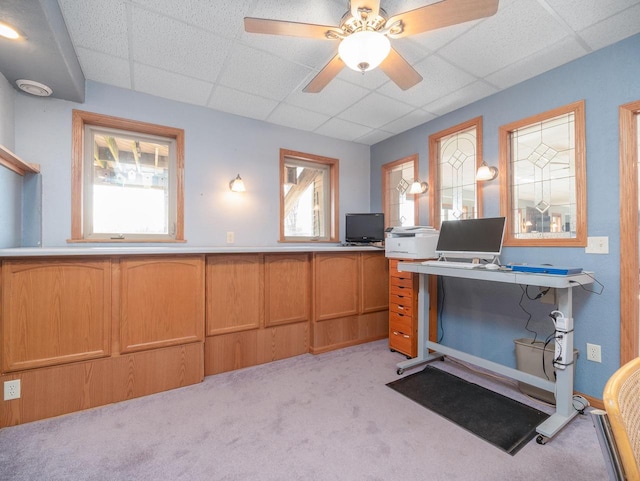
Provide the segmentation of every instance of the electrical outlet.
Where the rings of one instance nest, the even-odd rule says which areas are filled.
[[[6,381],[4,383],[4,401],[20,398],[21,392],[21,386],[19,378],[18,380]]]
[[[230,231],[226,233],[226,241],[228,244],[232,244],[236,241],[235,240],[234,232]]]
[[[593,361],[598,363],[602,362],[601,355],[601,347],[602,346],[588,343],[586,344],[587,348],[587,360]]]

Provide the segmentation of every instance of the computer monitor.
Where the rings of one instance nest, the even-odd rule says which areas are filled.
[[[345,219],[345,241],[348,243],[367,243],[380,242],[384,240],[384,213],[347,213]]]
[[[495,260],[501,253],[505,224],[505,217],[496,217],[492,218],[486,218],[442,221],[436,249],[436,253],[439,257],[450,258],[465,258],[489,260]]]

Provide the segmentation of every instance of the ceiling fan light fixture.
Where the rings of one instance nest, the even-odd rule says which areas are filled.
[[[347,66],[353,70],[360,72],[365,72],[373,69],[380,65],[389,54],[391,47],[389,39],[384,35],[378,32],[372,31],[360,31],[352,34],[342,40],[339,46],[339,53],[340,57]]]

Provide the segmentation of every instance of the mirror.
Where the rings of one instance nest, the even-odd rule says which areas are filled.
[[[508,218],[503,245],[516,245],[581,246],[586,245],[586,198],[584,105],[582,101],[518,121],[500,128],[500,171],[506,174],[501,176],[501,214]]]

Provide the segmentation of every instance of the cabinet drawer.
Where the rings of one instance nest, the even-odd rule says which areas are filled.
[[[394,330],[400,331],[405,334],[412,335],[414,331],[414,327],[415,323],[412,317],[397,313],[398,312],[389,312],[389,326],[390,332]]]
[[[412,289],[404,288],[399,288],[389,294],[389,302],[405,306],[413,306],[416,298],[416,293]]]
[[[389,337],[389,348],[398,351],[407,355],[412,355],[412,341],[411,336],[402,333],[398,331],[390,330]]]
[[[404,271],[401,272],[395,269],[391,270],[390,271],[390,276],[393,278],[408,279],[412,279],[413,277],[413,273]]]
[[[402,303],[390,302],[389,309],[391,312],[395,312],[399,314],[411,317],[413,316],[413,309],[410,303],[406,302],[407,303]]]
[[[396,277],[391,277],[390,280],[390,285],[393,286],[397,286],[409,288],[413,288],[413,279],[411,278],[408,279]]]
[[[395,295],[405,298],[409,298],[413,296],[414,294],[413,289],[409,287],[397,286],[391,285],[389,289],[390,296]]]

